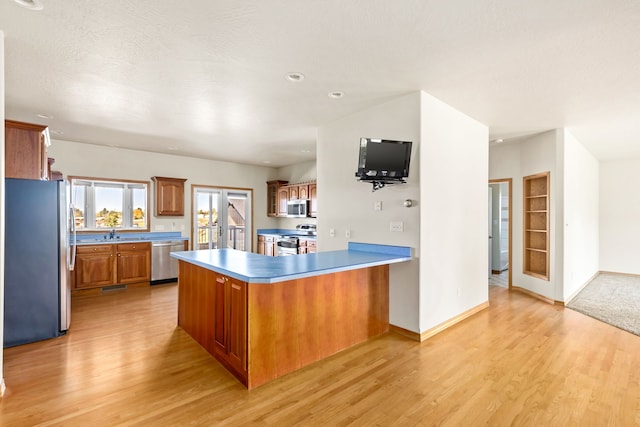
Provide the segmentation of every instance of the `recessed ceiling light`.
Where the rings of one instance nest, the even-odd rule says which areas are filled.
[[[270,164],[272,162],[268,160],[264,160],[262,163],[266,164]]]
[[[179,148],[172,146],[167,147],[168,150],[173,151],[177,151],[178,149]]]
[[[50,131],[52,134],[61,135],[65,133],[63,131],[55,130],[51,130]]]
[[[311,153],[311,150],[306,149],[302,149],[301,152],[302,153]]]
[[[293,82],[300,82],[304,80],[306,78],[305,77],[302,73],[296,72],[292,72],[287,74],[286,73],[285,77],[288,81]]]
[[[44,119],[52,119],[53,117],[53,116],[45,114],[42,114],[40,113],[35,115],[38,117]]]
[[[328,97],[332,98],[333,99],[340,99],[344,97],[345,95],[346,94],[342,91],[333,91],[328,93]]]
[[[32,10],[42,10],[44,6],[43,5],[40,0],[13,0],[15,3],[24,8]]]

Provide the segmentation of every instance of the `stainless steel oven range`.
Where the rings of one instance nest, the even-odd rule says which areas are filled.
[[[295,236],[280,236],[276,242],[277,248],[277,256],[297,255],[298,251],[298,238]]]

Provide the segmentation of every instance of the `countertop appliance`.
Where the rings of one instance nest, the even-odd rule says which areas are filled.
[[[151,264],[152,268],[151,277],[151,285],[173,282],[177,280],[178,274],[178,261],[170,256],[171,251],[172,252],[184,251],[184,240],[163,240],[152,242],[152,257]]]
[[[299,224],[296,226],[296,230],[301,234],[307,235],[310,236],[316,236],[317,234],[317,228],[316,224]]]
[[[287,203],[287,217],[296,218],[304,218],[308,216],[309,200],[289,200]]]
[[[72,207],[68,204],[69,196],[68,184],[63,181],[44,181],[7,178],[5,182],[5,259],[4,348],[64,335],[70,326],[70,272],[73,268],[75,244],[69,241],[69,230],[73,228]]]

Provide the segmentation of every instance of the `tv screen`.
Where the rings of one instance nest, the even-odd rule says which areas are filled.
[[[412,142],[370,138],[361,138],[360,146],[358,170],[355,175],[361,179],[394,179],[401,180],[409,175],[409,170]]]

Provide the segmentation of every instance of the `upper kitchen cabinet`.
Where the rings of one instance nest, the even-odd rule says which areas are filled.
[[[155,212],[156,216],[184,216],[184,183],[187,179],[160,177],[156,176],[151,179],[155,182]]]
[[[317,205],[317,187],[316,182],[310,182],[289,184],[287,181],[267,181],[268,188],[267,195],[267,215],[274,217],[287,217],[287,203],[291,200],[309,200],[309,217],[316,217]]]
[[[310,200],[309,205],[309,216],[315,218],[317,217],[317,184],[315,183],[310,183],[308,187],[309,199]]]
[[[48,172],[48,166],[47,147],[50,143],[47,137],[47,127],[45,126],[9,120],[5,120],[5,178],[19,178],[26,179],[45,180],[49,179]]]
[[[281,181],[278,180],[274,181],[267,181],[267,216],[278,216],[280,204],[279,201],[279,192],[282,186],[286,185],[288,181]],[[285,213],[286,215],[286,200],[285,203]]]

